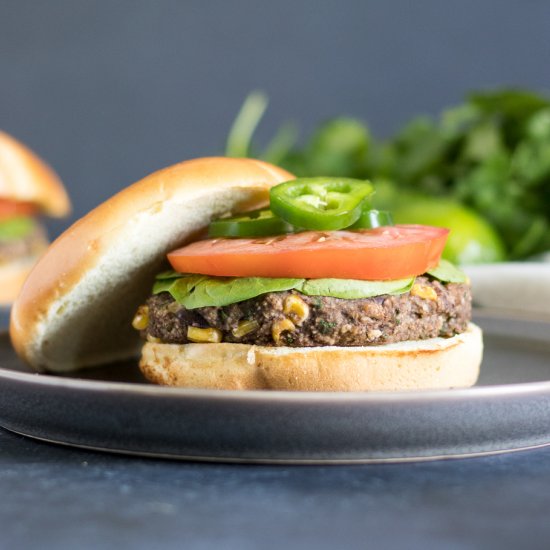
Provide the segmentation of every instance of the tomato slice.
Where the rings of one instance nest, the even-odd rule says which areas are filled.
[[[20,216],[31,216],[35,214],[37,210],[36,206],[30,202],[22,202],[5,199],[0,199],[0,220],[8,219],[13,217]]]
[[[449,231],[443,228],[415,225],[399,225],[359,231],[337,231],[325,232],[311,231],[275,237],[227,239],[212,239],[195,242],[168,254],[168,260],[177,272],[224,276],[247,277],[340,278],[375,280],[388,280],[420,275],[438,264]]]

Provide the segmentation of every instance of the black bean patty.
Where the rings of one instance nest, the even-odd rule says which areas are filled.
[[[44,251],[48,244],[45,229],[37,222],[34,228],[28,234],[21,238],[5,240],[0,239],[0,265],[28,257],[36,256]]]
[[[152,337],[166,343],[188,344],[188,327],[213,328],[221,332],[222,341],[271,346],[307,347],[316,346],[353,346],[378,345],[409,340],[426,339],[434,337],[451,337],[466,330],[471,314],[471,288],[465,284],[445,284],[427,277],[418,277],[412,291],[397,296],[387,295],[363,299],[347,299],[307,296],[294,291],[269,293],[240,303],[222,307],[207,307],[188,310],[174,301],[170,294],[166,292],[150,297],[147,303],[148,327],[141,331],[143,338]]]

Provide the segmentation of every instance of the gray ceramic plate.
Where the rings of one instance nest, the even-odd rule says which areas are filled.
[[[337,393],[241,392],[173,389],[148,385],[139,378],[135,362],[115,365],[72,377],[32,374],[16,358],[6,335],[0,337],[0,424],[10,430],[39,439],[75,446],[133,454],[200,460],[269,462],[349,462],[394,461],[458,457],[523,449],[550,444],[550,323],[516,318],[481,317],[476,320],[485,330],[486,351],[479,386],[470,389],[403,393],[353,394]]]

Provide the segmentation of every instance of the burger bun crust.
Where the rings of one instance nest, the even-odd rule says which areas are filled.
[[[60,179],[51,167],[26,146],[5,132],[0,131],[0,198],[33,203],[45,214],[55,217],[63,217],[70,213],[70,202],[67,194]]]
[[[24,257],[7,263],[0,267],[0,306],[6,307],[13,303],[19,292],[24,282],[28,276],[34,265],[39,259],[38,255]]]
[[[164,385],[191,388],[235,390],[351,391],[386,391],[459,388],[472,386],[478,378],[483,348],[481,329],[471,322],[466,332],[450,338],[436,338],[369,347],[314,347],[310,348],[266,347],[232,343],[179,345],[147,342],[143,347],[140,368],[147,379],[155,383]]]
[[[249,210],[267,205],[270,186],[294,178],[291,174],[270,164],[255,160],[214,157],[186,161],[158,171],[119,192],[76,222],[51,245],[31,272],[12,308],[9,334],[17,353],[35,370],[65,372],[138,356],[141,345],[139,334],[130,326],[138,305],[143,303],[150,293],[156,274],[167,267],[166,253],[196,238],[212,219],[228,213]]]

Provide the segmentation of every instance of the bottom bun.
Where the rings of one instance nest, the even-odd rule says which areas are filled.
[[[314,347],[308,348],[270,347],[228,343],[214,344],[174,344],[146,343],[143,348],[140,368],[147,379],[158,384],[191,388],[243,390],[350,391],[384,391],[470,387],[477,381],[483,348],[481,328],[469,323],[467,331],[453,337],[411,341],[372,347]]]

